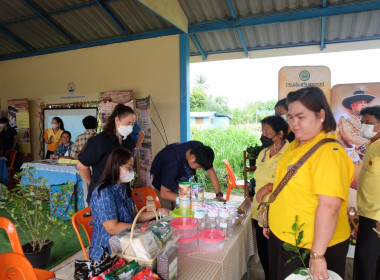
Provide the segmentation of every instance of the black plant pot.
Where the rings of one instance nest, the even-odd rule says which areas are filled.
[[[31,244],[29,243],[25,244],[22,246],[24,253],[25,257],[29,260],[33,267],[36,268],[44,269],[48,267],[50,263],[50,258],[51,248],[53,247],[54,243],[53,241],[49,241],[48,243],[43,246],[42,250],[33,252],[32,249],[33,249]]]
[[[249,159],[249,163],[250,167],[252,167],[256,165],[256,159]]]

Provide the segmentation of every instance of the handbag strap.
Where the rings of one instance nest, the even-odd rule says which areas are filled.
[[[272,203],[276,198],[289,181],[296,173],[300,167],[304,164],[317,149],[324,144],[332,142],[335,142],[341,144],[338,140],[330,138],[326,138],[321,140],[317,143],[300,158],[288,171],[278,186],[275,190],[270,196],[268,202],[268,203]]]

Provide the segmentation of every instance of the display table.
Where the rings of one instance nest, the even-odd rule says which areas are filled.
[[[179,260],[178,279],[183,280],[203,279],[214,280],[224,279],[229,280],[240,280],[249,267],[249,257],[254,255],[255,251],[251,222],[251,211],[249,211],[243,221],[237,227],[232,238],[227,241],[223,249],[217,253],[206,253],[199,250],[199,248],[195,251],[186,255],[179,255]],[[249,271],[246,279],[249,279]]]
[[[61,186],[69,182],[73,183],[73,189],[71,193],[61,195],[67,195],[71,202],[67,210],[72,209],[76,212],[84,208],[84,201],[81,176],[79,176],[78,171],[76,165],[63,165],[54,160],[41,160],[43,161],[28,162],[23,164],[21,168],[24,169],[28,167],[32,168],[34,174],[33,176],[37,178],[43,177],[47,180],[50,187],[50,193],[61,192]],[[70,217],[68,217],[66,211],[66,206],[64,210],[60,208],[55,211],[55,215],[65,220],[70,220]],[[54,205],[50,205],[51,213],[55,207]],[[22,178],[22,182],[25,183],[23,180]]]

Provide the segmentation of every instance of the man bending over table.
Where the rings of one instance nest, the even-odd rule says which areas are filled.
[[[221,191],[219,182],[215,171],[213,167],[214,155],[214,151],[209,146],[205,146],[202,142],[196,141],[189,141],[187,142],[170,144],[160,151],[156,156],[153,161],[150,172],[153,177],[152,185],[159,191],[161,200],[163,207],[170,208],[169,203],[172,203],[171,207],[175,206],[176,199],[178,195],[178,190],[179,182],[184,182],[188,181],[196,174],[196,170],[203,168],[209,176],[215,190],[216,196],[219,200],[223,200],[223,194]]]

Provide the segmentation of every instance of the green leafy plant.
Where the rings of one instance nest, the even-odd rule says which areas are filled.
[[[58,227],[63,237],[68,225],[61,218],[56,216],[57,211],[62,212],[67,210],[67,214],[71,217],[74,213],[73,209],[66,210],[67,206],[70,202],[70,196],[74,188],[73,183],[69,182],[61,186],[62,195],[58,192],[50,192],[50,187],[47,180],[42,177],[36,178],[34,175],[36,172],[28,168],[14,175],[15,179],[20,182],[16,187],[10,190],[5,186],[2,187],[2,193],[4,200],[0,201],[0,208],[4,209],[10,214],[12,221],[19,230],[23,231],[29,241],[33,251],[40,251],[49,242],[48,240]],[[51,212],[51,205],[55,205]],[[50,206],[48,201],[50,197]]]
[[[310,277],[307,279],[312,279],[312,277],[305,263],[305,260],[310,251],[309,249],[304,249],[304,248],[308,243],[301,244],[303,237],[303,233],[302,227],[303,227],[305,223],[303,223],[299,225],[298,221],[298,217],[296,214],[295,219],[295,221],[292,226],[292,231],[290,232],[283,232],[290,234],[294,236],[295,245],[293,245],[289,243],[283,243],[283,249],[287,251],[290,251],[295,253],[295,255],[290,258],[285,264],[289,263],[293,260],[297,258],[301,260],[303,267],[299,267],[294,270],[292,273]]]
[[[247,147],[246,152],[247,150],[247,158],[250,159],[257,159],[257,158],[259,154],[263,149],[263,146],[255,145],[256,146],[251,146]]]

